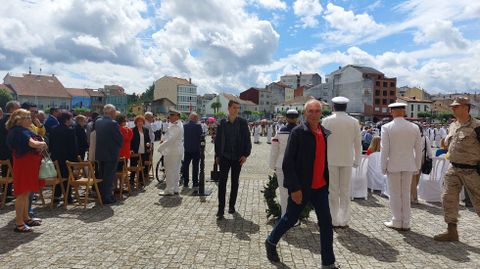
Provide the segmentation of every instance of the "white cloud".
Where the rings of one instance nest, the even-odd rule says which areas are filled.
[[[252,0],[253,4],[255,4],[267,9],[270,9],[275,10],[273,9],[285,10],[287,9],[287,5],[284,1],[280,0]]]
[[[329,3],[325,12],[324,19],[333,30],[325,34],[325,37],[329,40],[336,42],[347,43],[352,43],[364,37],[372,35],[382,31],[386,28],[384,25],[376,23],[372,17],[366,13],[358,14],[354,14],[353,11],[347,11],[342,7]]]
[[[420,31],[415,33],[414,37],[414,41],[418,43],[441,42],[445,43],[449,47],[453,49],[464,49],[468,46],[468,41],[464,38],[462,34],[458,29],[454,27],[451,21],[437,20],[425,25],[420,26]]]
[[[90,46],[94,48],[100,49],[104,48],[103,47],[100,41],[97,37],[95,37],[88,35],[80,35],[80,36],[72,38],[72,40],[75,44],[85,46]]]
[[[322,14],[323,8],[319,0],[296,0],[293,5],[294,14],[299,17],[302,23],[303,28],[318,26],[319,22],[316,17]]]

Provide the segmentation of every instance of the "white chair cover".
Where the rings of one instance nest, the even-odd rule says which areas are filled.
[[[368,184],[368,188],[372,190],[384,191],[386,188],[386,176],[382,174],[381,167],[381,153],[379,152],[375,152],[368,156],[368,165],[367,172]]]
[[[418,190],[418,196],[419,198],[428,202],[441,202],[441,196],[443,189],[443,185],[444,177],[449,165],[449,161],[445,157],[445,155],[437,157],[434,157],[432,163],[432,172],[428,175],[422,174],[419,181]]]
[[[367,199],[368,195],[367,186],[368,185],[367,178],[367,173],[368,159],[366,155],[362,155],[361,159],[360,164],[357,168],[353,168],[352,170],[351,187],[351,199],[358,198],[362,198]]]

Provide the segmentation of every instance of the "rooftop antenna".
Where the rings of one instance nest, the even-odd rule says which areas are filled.
[[[31,74],[31,66],[29,66],[29,74]]]
[[[40,68],[39,72],[40,70],[40,76],[42,73],[42,68],[40,64]]]

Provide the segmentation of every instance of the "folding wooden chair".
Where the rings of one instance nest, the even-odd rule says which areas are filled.
[[[54,205],[55,189],[56,185],[60,184],[61,191],[63,196],[65,197],[65,189],[63,183],[64,182],[68,180],[67,178],[62,178],[58,161],[56,160],[54,163],[57,174],[57,177],[52,179],[46,179],[45,182],[45,187],[51,187],[52,191],[51,197],[50,208],[52,208],[53,210]],[[39,195],[43,205],[45,205],[44,194],[43,196],[43,191],[44,187],[39,191]]]
[[[116,181],[115,185],[117,190],[119,194],[119,199],[123,199],[123,191],[126,186],[129,195],[131,194],[131,190],[129,180],[127,166],[127,161],[125,157],[121,157],[118,163],[122,165],[122,168],[119,172],[117,169],[116,177]]]
[[[1,199],[0,208],[2,208],[5,206],[6,202],[8,185],[9,184],[13,183],[12,168],[10,161],[11,160],[0,160],[0,165],[3,167],[7,167],[6,176],[4,177],[0,175],[0,188],[3,188],[3,194]]]
[[[102,182],[102,179],[96,179],[94,172],[94,169],[91,162],[86,161],[82,162],[74,162],[66,161],[67,166],[69,175],[66,193],[65,194],[65,198],[64,205],[66,208],[67,202],[68,193],[71,185],[75,190],[75,195],[79,203],[81,203],[81,200],[79,192],[79,187],[83,186],[85,187],[84,194],[84,202],[83,204],[85,209],[89,200],[89,196],[90,188],[94,187],[96,192],[97,198],[98,203],[103,206],[101,195],[99,189],[98,183]]]
[[[132,152],[130,158],[130,162],[128,168],[127,166],[127,171],[131,173],[135,173],[134,182],[135,186],[134,186],[137,191],[139,188],[140,178],[142,174],[143,176],[143,171],[142,158],[141,154]],[[138,160],[137,164],[135,166],[131,166],[132,159],[137,160]],[[143,183],[145,186],[145,178],[146,177],[142,176]]]
[[[143,163],[144,168],[147,167],[146,175],[145,173],[144,175],[144,179],[150,180],[150,176],[151,177],[153,181],[154,176],[153,165],[153,151],[150,151],[148,160],[144,160]],[[151,171],[151,175],[150,173]]]

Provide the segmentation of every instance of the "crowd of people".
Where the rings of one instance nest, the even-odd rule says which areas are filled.
[[[369,159],[367,173],[369,180],[388,183],[391,218],[383,223],[386,227],[403,232],[409,231],[411,226],[411,203],[418,203],[417,190],[420,175],[429,159],[433,158],[432,148],[439,154],[446,154],[451,164],[446,174],[442,199],[447,231],[433,237],[438,241],[457,241],[459,194],[463,186],[480,216],[480,121],[470,116],[470,104],[467,98],[457,98],[451,105],[455,119],[447,129],[445,125],[409,122],[405,117],[406,103],[389,104],[392,120],[381,125],[368,124],[361,126],[359,121],[346,113],[349,99],[335,96],[332,100],[334,113],[322,120],[322,103],[316,100],[307,101],[304,108],[304,120],[299,122],[299,112],[291,109],[286,112],[286,122],[262,122],[250,124],[239,116],[240,104],[233,100],[228,103],[228,116],[217,122],[214,131],[204,122],[199,123],[199,116],[193,112],[185,123],[180,118],[181,113],[173,108],[168,111],[168,124],[158,124],[150,111],[129,121],[111,105],[106,105],[101,116],[93,114],[89,118],[83,115],[73,116],[70,112],[52,108],[48,117],[38,111],[34,104],[11,101],[6,105],[5,113],[0,121],[0,157],[13,163],[13,186],[8,186],[16,198],[15,232],[31,232],[31,226],[41,225],[42,220],[34,217],[31,206],[33,196],[42,186],[38,173],[43,150],[50,150],[52,159],[59,162],[61,177],[67,177],[66,161],[88,160],[95,163],[97,177],[103,180],[99,187],[103,204],[115,203],[114,183],[120,157],[128,160],[131,167],[139,162],[131,156],[141,156],[142,160],[151,160],[156,138],[161,140],[157,150],[163,155],[166,177],[166,189],[161,195],[168,196],[179,195],[179,182],[183,182],[184,189],[189,187],[189,170],[192,163],[192,188],[199,188],[199,165],[202,137],[210,132],[215,151],[215,164],[219,166],[218,203],[217,220],[224,219],[228,175],[231,174],[231,187],[227,213],[235,213],[241,170],[252,150],[251,135],[256,145],[261,134],[266,136],[271,150],[269,166],[276,172],[280,193],[281,217],[265,241],[267,257],[274,262],[280,261],[276,246],[282,237],[296,223],[304,207],[309,203],[314,207],[320,230],[322,268],[337,268],[333,247],[333,230],[348,228],[351,221],[350,204],[350,189],[352,170],[360,165],[362,155]],[[129,182],[135,185],[135,174],[131,173]],[[54,196],[60,201],[61,192],[57,189]],[[149,176],[146,168],[139,178]],[[144,179],[135,188],[142,190]],[[74,199],[69,195],[66,199],[70,204]],[[155,135],[155,131],[162,133],[161,138]],[[2,173],[9,169],[2,168]]]

